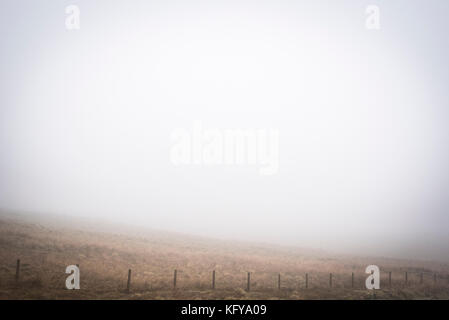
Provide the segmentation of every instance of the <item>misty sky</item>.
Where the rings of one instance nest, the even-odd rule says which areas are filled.
[[[244,1],[42,1],[1,0],[0,8],[0,209],[90,217],[194,234],[326,248],[349,248],[368,253],[390,254],[407,252],[440,258],[449,251],[449,153],[449,96],[449,1],[439,1]],[[278,173],[271,175],[261,175],[256,165],[174,165],[170,159],[171,135],[176,128],[192,131],[195,121],[201,121],[203,127],[225,129],[274,128],[279,131]],[[65,7],[72,4],[80,7],[80,30],[67,30]],[[368,30],[365,26],[367,5],[377,5],[380,10],[380,30]]]

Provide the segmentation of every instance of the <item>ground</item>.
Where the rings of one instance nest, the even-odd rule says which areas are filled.
[[[375,299],[449,299],[449,264],[435,261],[404,260],[378,257],[357,257],[291,247],[239,242],[230,242],[166,232],[120,228],[70,223],[59,224],[53,221],[49,222],[7,217],[0,217],[0,299]],[[379,265],[381,272],[381,289],[375,292],[365,289],[365,267],[371,264]],[[69,290],[65,289],[66,266],[79,264],[81,276],[81,290]],[[21,261],[19,282],[15,280],[17,258]],[[126,290],[128,269],[132,271],[130,292]],[[211,287],[213,269],[216,273],[216,285],[214,291]],[[247,291],[247,272],[251,272],[251,288]],[[173,278],[175,268],[177,272],[177,283],[174,289]],[[392,273],[392,286],[388,283],[389,271]],[[278,277],[280,273],[282,288],[278,289]],[[328,283],[332,272],[332,288]],[[306,273],[308,277],[308,289],[305,284]],[[405,285],[405,272],[409,274]],[[354,272],[354,288],[351,280]]]

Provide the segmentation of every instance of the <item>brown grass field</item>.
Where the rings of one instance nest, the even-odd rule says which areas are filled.
[[[69,222],[60,223],[52,220],[38,222],[27,219],[0,217],[0,299],[375,299],[449,299],[449,264],[427,261],[416,261],[374,257],[357,257],[291,247],[217,240],[172,233],[140,230],[122,227],[111,227]],[[365,267],[371,264],[379,265],[381,272],[381,289],[375,292],[365,289]],[[81,290],[65,290],[65,267],[74,264],[80,264]],[[21,259],[20,281],[15,282],[16,260]],[[128,269],[132,269],[131,291],[126,293]],[[212,270],[216,270],[216,289],[211,289]],[[246,291],[247,272],[251,272],[251,291]],[[173,287],[173,270],[178,269],[177,286]],[[307,272],[310,284],[305,289],[305,276]],[[388,278],[388,272],[392,272],[392,284],[390,288]],[[354,289],[350,283],[353,271],[355,276]],[[329,286],[329,273],[333,275],[333,285]],[[281,273],[281,290],[278,289],[278,277]],[[405,272],[408,272],[408,283],[405,285]],[[421,272],[424,278],[421,284]],[[434,283],[434,274],[438,277]]]

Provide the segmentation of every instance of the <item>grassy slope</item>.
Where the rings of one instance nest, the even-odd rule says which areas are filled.
[[[245,243],[235,243],[161,232],[143,232],[139,230],[118,230],[94,231],[95,227],[76,227],[51,223],[40,223],[0,217],[0,299],[201,299],[370,299],[373,294],[364,288],[365,275],[364,270],[367,265],[375,264],[380,267],[382,275],[381,290],[376,293],[376,298],[393,299],[408,299],[449,298],[448,264],[433,262],[401,260],[382,258],[339,256],[297,248]],[[65,266],[79,263],[81,272],[81,290],[65,290]],[[14,280],[15,264],[19,257],[22,263],[21,280],[17,285]],[[130,293],[125,293],[127,269],[132,269],[132,289]],[[251,292],[245,292],[247,271],[252,271]],[[216,290],[210,290],[212,270],[216,270]],[[173,290],[173,269],[178,269],[177,289]],[[388,289],[388,270],[393,272],[393,287]],[[404,271],[409,271],[409,286],[404,286]],[[277,290],[277,276],[281,273],[282,290]],[[333,289],[329,288],[329,272],[333,272]],[[355,289],[351,288],[351,272],[355,272]],[[305,273],[309,273],[309,289],[305,289]],[[433,282],[434,272],[440,275],[436,287]],[[424,285],[419,283],[420,272],[424,272]]]

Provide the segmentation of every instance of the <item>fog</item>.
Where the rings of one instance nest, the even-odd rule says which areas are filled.
[[[6,211],[45,213],[79,217],[218,238],[285,244],[362,254],[449,260],[449,164],[449,99],[447,94],[449,45],[448,1],[167,1],[2,1],[0,5],[0,208]],[[225,148],[227,133],[243,129],[255,139],[229,149]],[[367,5],[379,6],[379,28],[367,28]],[[65,12],[68,5],[79,6],[79,29],[69,29],[72,11]],[[241,160],[229,156],[232,148]]]

